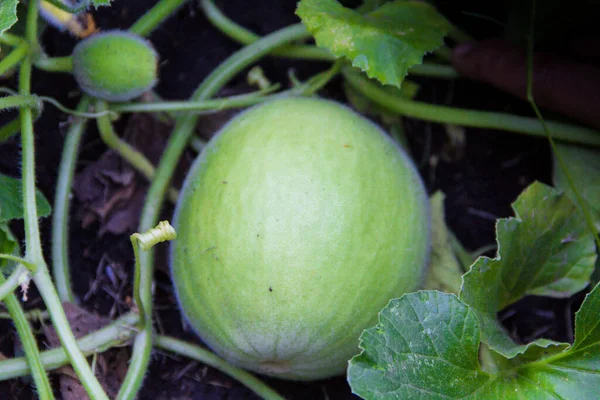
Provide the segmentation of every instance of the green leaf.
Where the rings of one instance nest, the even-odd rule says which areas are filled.
[[[465,398],[486,383],[491,377],[479,367],[478,356],[480,328],[475,313],[454,295],[433,291],[419,291],[391,301],[380,313],[378,325],[364,331],[360,338],[359,347],[364,351],[351,360],[348,369],[348,380],[353,392],[366,399],[420,399]]]
[[[597,399],[600,386],[600,285],[597,285],[592,292],[588,294],[576,316],[575,325],[575,340],[573,345],[567,350],[557,356],[526,365],[521,368],[521,374],[528,379],[536,383],[546,391],[553,394],[552,398],[575,399]]]
[[[460,264],[453,250],[451,235],[449,230],[445,223],[444,208],[444,201],[445,195],[441,192],[436,192],[430,199],[431,218],[432,222],[431,249],[432,249],[430,262],[424,285],[424,289],[438,290],[449,293],[458,294],[462,283],[462,276],[463,272]]]
[[[455,296],[434,291],[424,291],[408,294],[399,299],[392,300],[380,314],[378,325],[363,332],[360,339],[360,348],[364,351],[349,362],[348,381],[354,393],[368,400],[393,400],[416,399],[423,400],[460,399],[464,400],[499,399],[597,399],[600,385],[600,284],[586,298],[576,317],[575,341],[572,346],[552,356],[518,365],[509,362],[499,370],[488,372],[480,365],[478,357],[480,328],[476,314],[470,307]]]
[[[18,243],[16,239],[5,223],[0,223],[0,253],[5,254],[15,254],[18,249]],[[11,263],[5,259],[0,259],[0,271],[5,272],[10,272],[8,271],[3,271],[4,268]]]
[[[591,211],[595,226],[600,232],[600,152],[598,149],[569,144],[557,143],[555,148],[568,168],[568,171],[575,187],[585,202],[585,206]],[[565,192],[576,204],[576,198],[567,180],[554,155],[553,182],[556,187]]]
[[[16,23],[17,19],[16,9],[17,9],[18,0],[2,0],[0,3],[0,35],[5,31],[9,29],[12,25]]]
[[[554,342],[542,339],[524,346],[514,343],[496,319],[496,313],[527,295],[538,295],[556,297],[567,297],[587,287],[596,259],[595,244],[582,215],[568,197],[541,183],[534,183],[522,193],[513,205],[516,217],[498,220],[496,227],[499,255],[494,259],[480,257],[463,277],[463,284],[459,297],[476,312],[482,325],[482,340],[492,349],[510,358],[529,351],[536,353],[544,350],[534,348],[543,347],[549,353],[560,351],[561,347]],[[519,360],[529,360],[532,356],[525,354]]]
[[[411,66],[422,63],[423,56],[443,45],[444,36],[451,30],[451,24],[430,5],[420,1],[395,1],[384,4],[380,7],[364,15],[343,6],[334,0],[301,0],[298,6],[297,14],[307,28],[314,36],[318,46],[327,48],[337,57],[346,57],[352,61],[352,65],[366,72],[369,77],[377,79],[384,84],[390,84],[399,87]]]
[[[24,213],[23,204],[23,200],[21,192],[22,188],[21,180],[13,178],[0,174],[0,223],[15,219],[23,218]],[[48,216],[51,212],[51,208],[49,203],[40,191],[36,191],[36,198],[38,217],[43,217]]]

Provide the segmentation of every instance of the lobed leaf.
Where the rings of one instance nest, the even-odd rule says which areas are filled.
[[[348,380],[353,392],[366,399],[417,399],[464,398],[482,387],[491,377],[479,367],[478,356],[480,328],[475,313],[454,295],[433,291],[419,291],[391,301],[380,313],[378,325],[364,331],[360,338],[359,347],[364,351],[351,360],[348,369]]]
[[[563,348],[553,341],[541,340],[525,345],[515,344],[496,319],[496,314],[502,309],[527,295],[537,295],[555,297],[567,297],[587,287],[596,259],[595,243],[582,215],[566,195],[559,194],[555,189],[540,183],[534,183],[522,193],[513,205],[516,217],[498,220],[496,227],[498,247],[498,256],[494,259],[480,257],[463,277],[463,284],[459,297],[476,312],[482,325],[482,340],[492,349],[510,358],[531,350],[535,354],[541,351],[540,347],[552,354]],[[531,356],[523,355],[523,359],[528,360]]]
[[[346,57],[351,60],[352,65],[366,72],[369,77],[378,79],[381,83],[394,85],[400,87],[410,67],[422,63],[423,56],[443,45],[444,36],[451,30],[451,24],[429,4],[419,1],[395,1],[389,2],[364,15],[343,6],[335,0],[301,0],[297,9],[297,14],[307,28],[314,36],[318,46],[327,48],[337,57]]]
[[[348,381],[354,393],[368,400],[392,400],[417,399],[421,400],[454,399],[472,400],[483,399],[595,399],[600,382],[600,284],[586,298],[576,317],[575,341],[572,346],[555,355],[517,365],[509,361],[504,368],[494,372],[486,372],[480,364],[478,358],[480,328],[476,314],[470,307],[454,295],[431,291],[422,291],[405,295],[398,299],[392,300],[379,316],[379,324],[363,332],[360,339],[361,354],[350,360],[348,371]]]
[[[24,214],[21,180],[6,176],[7,175],[0,174],[0,223],[15,219],[23,218]],[[51,212],[51,207],[49,203],[40,191],[36,189],[36,200],[38,215],[38,217],[43,217],[48,216]]]

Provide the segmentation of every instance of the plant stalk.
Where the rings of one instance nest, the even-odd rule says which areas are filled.
[[[536,136],[546,137],[546,133],[537,119],[496,112],[489,112],[436,105],[405,99],[395,96],[383,90],[381,86],[365,77],[359,72],[349,69],[344,69],[342,73],[350,86],[373,102],[386,109],[404,116],[435,122],[462,126],[495,129]],[[600,132],[584,127],[571,125],[558,122],[548,122],[547,126],[552,137],[563,141],[594,146],[600,146]]]
[[[180,340],[166,336],[155,336],[155,343],[156,347],[168,351],[190,358],[212,367],[230,376],[243,384],[265,400],[285,400],[266,384],[250,373],[238,368],[234,367],[208,350],[195,345],[190,344]]]
[[[128,313],[106,326],[77,340],[76,344],[81,351],[86,355],[102,352],[112,347],[120,346],[128,342],[136,334],[135,326],[139,321],[138,315],[134,313]],[[0,360],[0,381],[26,376],[32,373],[26,361],[23,357]],[[44,351],[40,353],[42,363],[46,370],[53,370],[69,364],[69,359],[63,347],[59,347],[53,349]]]
[[[69,217],[70,196],[79,145],[88,119],[78,118],[72,124],[67,132],[62,152],[60,163],[52,216],[52,259],[53,275],[59,298],[64,302],[76,303],[76,299],[72,289],[70,274],[68,249]],[[77,106],[77,111],[83,112],[87,111],[91,100],[85,95]]]
[[[155,173],[155,169],[151,162],[140,152],[132,146],[118,137],[114,130],[108,114],[104,114],[97,118],[97,126],[103,141],[109,148],[115,151],[124,159],[143,175],[147,180],[151,181]],[[96,111],[103,112],[108,111],[108,106],[106,102],[102,100],[96,100]],[[175,203],[178,197],[178,193],[176,189],[170,188],[168,194],[171,201]]]
[[[20,44],[5,57],[0,60],[0,75],[3,75],[5,72],[14,67],[26,57],[29,50],[29,46],[27,42],[24,42]]]
[[[40,400],[50,400],[54,399],[53,392],[41,358],[37,343],[25,314],[15,294],[11,292],[7,296],[2,298],[5,305],[15,326],[18,335],[23,349],[25,353],[25,357],[36,387],[37,394]],[[4,286],[6,280],[0,271],[0,286]]]
[[[156,5],[140,18],[130,27],[129,32],[143,36],[147,36],[159,25],[166,19],[174,13],[176,9],[180,7],[187,0],[161,0]]]
[[[72,56],[66,56],[62,57],[40,57],[34,61],[34,66],[39,69],[50,72],[61,72],[68,73],[72,72],[73,66],[73,61]]]
[[[58,336],[77,374],[86,390],[91,397],[101,400],[108,398],[77,345],[47,268],[43,256],[39,231],[35,192],[35,155],[32,110],[23,106],[20,110],[22,149],[22,185],[24,208],[24,218],[26,245],[26,259],[38,266],[38,270],[32,275],[34,281],[47,307]],[[37,21],[39,4],[36,0],[29,2],[26,24],[26,38],[30,46],[37,46]],[[32,66],[30,58],[25,58],[22,63],[20,71],[19,90],[21,95],[30,95]]]

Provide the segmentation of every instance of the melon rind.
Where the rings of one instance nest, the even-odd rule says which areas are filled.
[[[218,354],[234,365],[263,374],[294,380],[315,380],[345,373],[349,358],[358,353],[358,338],[363,329],[376,325],[378,313],[390,300],[420,287],[428,260],[430,221],[426,192],[418,173],[407,155],[377,126],[344,106],[328,100],[296,98],[275,100],[249,109],[231,120],[208,144],[189,171],[176,208],[174,225],[179,237],[171,243],[170,258],[172,277],[182,312],[203,341]]]
[[[76,45],[73,51],[73,76],[83,92],[91,96],[108,101],[129,101],[139,96],[154,87],[157,81],[157,73],[158,55],[152,46],[145,39],[128,32],[115,30],[96,34],[83,40]]]

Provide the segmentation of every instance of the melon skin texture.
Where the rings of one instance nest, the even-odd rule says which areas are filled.
[[[154,87],[157,81],[157,73],[158,55],[150,44],[139,36],[123,31],[109,31],[88,37],[77,44],[73,51],[73,76],[84,93],[108,101],[127,101],[135,98]]]
[[[189,171],[175,212],[174,225],[179,235],[170,248],[171,272],[181,310],[193,328],[211,349],[234,365],[263,374],[291,380],[312,380],[343,374],[351,357],[359,352],[358,339],[363,329],[376,325],[378,312],[393,298],[417,289],[422,281],[428,259],[430,222],[427,196],[421,180],[411,161],[397,145],[375,125],[342,105],[322,99],[283,99],[253,107],[233,119],[212,139]]]

